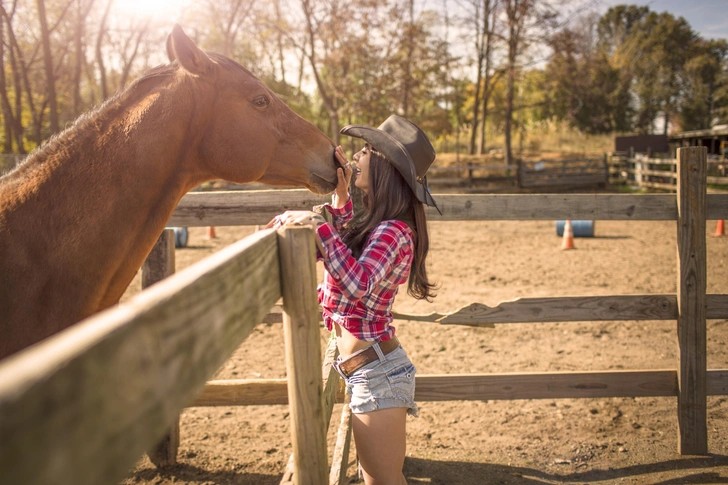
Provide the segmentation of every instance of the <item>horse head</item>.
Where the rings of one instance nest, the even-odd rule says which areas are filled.
[[[275,186],[303,186],[316,193],[328,193],[334,189],[337,181],[333,142],[313,125],[296,114],[255,76],[240,64],[222,55],[202,52],[183,31],[179,25],[175,25],[167,40],[167,53],[171,62],[178,64],[176,75],[179,81],[193,89],[181,92],[194,98],[195,108],[189,136],[199,137],[198,154],[204,178],[222,179],[240,183],[256,181]]]

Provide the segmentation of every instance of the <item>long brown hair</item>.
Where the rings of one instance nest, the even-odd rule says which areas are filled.
[[[436,285],[428,281],[425,262],[429,249],[429,240],[424,205],[416,199],[412,191],[402,176],[383,154],[371,147],[369,163],[368,193],[364,195],[365,212],[348,223],[344,228],[343,239],[355,257],[359,258],[371,233],[383,220],[398,220],[407,223],[414,235],[414,252],[408,284],[408,294],[415,298],[430,301],[435,295]]]

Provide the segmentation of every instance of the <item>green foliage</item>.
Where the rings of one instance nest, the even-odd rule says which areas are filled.
[[[580,33],[565,29],[552,39],[554,54],[546,69],[546,84],[545,89],[549,97],[549,114],[557,119],[567,121],[572,127],[589,134],[606,133],[628,129],[628,119],[630,114],[627,89],[620,75],[620,70],[612,66],[604,52],[580,48],[585,42]]]
[[[665,132],[669,122],[674,128],[685,129],[709,128],[716,120],[725,115],[728,102],[726,76],[728,61],[725,41],[707,41],[698,37],[685,20],[666,12],[657,14],[642,6],[620,5],[609,9],[596,23],[596,37],[586,31],[565,29],[552,36],[553,55],[546,69],[549,81],[550,113],[555,119],[567,121],[571,126],[587,133],[625,132],[630,131],[653,133],[657,118],[663,119]]]
[[[691,58],[685,63],[683,83],[684,96],[682,97],[680,109],[680,125],[683,130],[709,129],[714,119],[726,118],[726,109],[728,109],[728,72],[725,67],[728,60],[728,43],[724,40],[713,40],[707,41],[700,39],[693,48]]]

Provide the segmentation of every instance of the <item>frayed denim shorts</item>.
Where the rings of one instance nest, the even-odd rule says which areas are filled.
[[[407,414],[418,417],[418,408],[414,400],[416,370],[402,346],[384,356],[375,342],[376,349],[379,359],[360,368],[347,378],[345,376],[347,394],[350,394],[350,406],[352,413],[365,413],[382,409],[403,407],[408,409]]]

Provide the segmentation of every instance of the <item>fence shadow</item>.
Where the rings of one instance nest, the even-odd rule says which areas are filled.
[[[149,468],[139,470],[128,475],[127,480],[139,482],[166,484],[177,483],[194,483],[222,485],[279,485],[281,478],[281,473],[272,474],[248,473],[244,470],[234,471],[212,471],[181,463],[176,465],[165,469]]]
[[[627,478],[645,478],[643,482],[657,485],[706,484],[728,484],[728,468],[712,471],[715,467],[728,467],[728,456],[712,454],[705,457],[694,457],[618,468],[596,469],[580,472],[550,473],[530,468],[497,464],[448,461],[437,461],[406,457],[404,471],[409,485],[421,484],[444,485],[469,484],[481,483],[486,484],[503,484],[526,485],[550,483],[572,483],[587,484]],[[644,476],[663,472],[670,472],[681,475],[663,481],[656,481],[654,476],[648,479]]]

